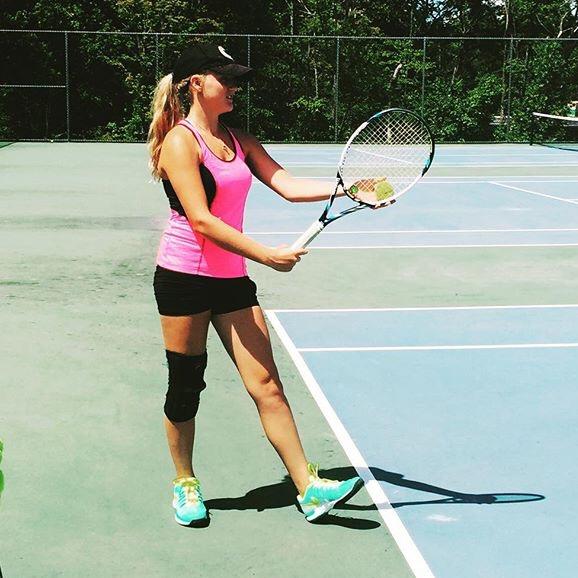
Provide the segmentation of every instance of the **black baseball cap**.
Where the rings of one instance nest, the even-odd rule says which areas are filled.
[[[244,77],[248,77],[253,73],[253,69],[239,64],[227,53],[223,47],[215,44],[207,43],[195,43],[186,48],[176,61],[173,70],[173,83],[177,83],[186,78],[194,74],[198,74],[208,70],[216,72],[223,75],[235,78]]]

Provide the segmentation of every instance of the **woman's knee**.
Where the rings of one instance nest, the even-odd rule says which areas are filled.
[[[276,376],[266,374],[256,379],[249,385],[248,389],[251,396],[255,402],[259,407],[266,407],[272,409],[278,407],[287,405],[287,400],[285,396],[282,384]]]
[[[164,408],[165,415],[172,422],[182,422],[190,420],[196,416],[200,401],[200,394],[205,388],[204,374],[207,364],[207,353],[193,356],[166,350],[167,361],[169,372],[168,388]]]

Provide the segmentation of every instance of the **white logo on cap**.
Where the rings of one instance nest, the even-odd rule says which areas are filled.
[[[225,50],[222,46],[218,46],[218,49],[222,55],[231,60],[233,60],[233,59]]]

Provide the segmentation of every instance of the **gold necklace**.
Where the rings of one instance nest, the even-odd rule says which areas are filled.
[[[192,123],[199,131],[205,134],[210,136],[213,141],[217,141],[219,147],[221,147],[221,151],[227,156],[231,153],[233,153],[232,149],[224,142],[224,140],[219,138],[214,135],[208,130],[199,126],[194,123]]]

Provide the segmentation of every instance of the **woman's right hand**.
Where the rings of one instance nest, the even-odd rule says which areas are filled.
[[[265,264],[278,271],[284,272],[288,272],[292,270],[296,263],[300,261],[302,256],[308,253],[308,250],[303,248],[295,250],[286,245],[282,245],[275,248],[270,248],[266,263]]]

